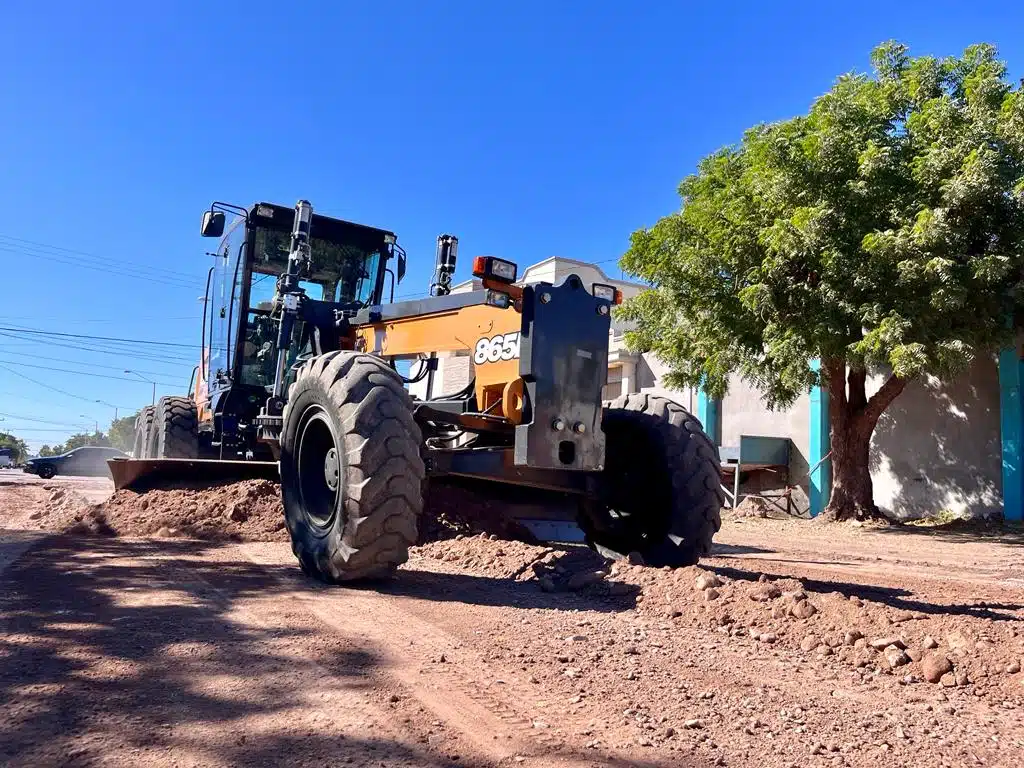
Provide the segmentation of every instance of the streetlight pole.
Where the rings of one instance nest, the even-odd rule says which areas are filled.
[[[125,369],[123,373],[133,375],[145,382],[152,384],[152,398],[151,405],[155,406],[156,382],[151,380],[147,379],[138,373],[129,369]]]

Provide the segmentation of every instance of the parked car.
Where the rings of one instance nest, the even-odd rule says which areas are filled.
[[[36,474],[45,479],[51,478],[57,475],[100,476],[110,476],[107,461],[114,458],[129,458],[125,453],[115,448],[96,446],[83,446],[58,456],[30,459],[23,468],[25,472]]]

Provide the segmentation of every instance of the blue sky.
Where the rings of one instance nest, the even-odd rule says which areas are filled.
[[[394,230],[410,255],[410,271],[398,294],[425,293],[438,232],[459,235],[463,279],[473,254],[496,254],[528,264],[554,254],[595,261],[614,273],[631,231],[676,208],[675,186],[706,153],[736,140],[749,125],[798,114],[842,72],[867,68],[870,48],[891,37],[909,44],[914,54],[952,54],[977,41],[994,42],[1017,77],[1024,66],[1024,6],[1009,2],[795,3],[717,2],[319,3],[250,2],[233,12],[231,4],[92,2],[25,3],[7,0],[0,29],[0,243],[5,292],[0,318],[0,428],[20,434],[34,446],[64,439],[79,424],[108,423],[114,410],[98,400],[133,410],[150,401],[151,385],[120,373],[127,367],[158,383],[157,395],[184,392],[197,352],[185,346],[132,347],[144,357],[120,358],[117,344],[3,331],[11,327],[199,346],[202,287],[211,243],[198,237],[199,214],[214,198],[246,205],[258,199],[288,204],[304,196],[321,212]]]

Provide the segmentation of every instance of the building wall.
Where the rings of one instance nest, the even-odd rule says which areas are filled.
[[[696,396],[694,390],[687,388],[681,390],[667,388],[663,382],[663,377],[668,368],[650,352],[638,356],[636,376],[638,391],[664,397],[673,401],[684,407],[692,414],[696,414]]]
[[[945,385],[933,378],[911,382],[881,417],[872,440],[871,465],[875,499],[879,507],[898,518],[915,518],[947,511],[963,516],[986,516],[1000,513],[1002,508],[1002,479],[998,369],[995,357],[977,359],[968,371]],[[885,378],[881,376],[871,376],[868,393],[873,393]]]

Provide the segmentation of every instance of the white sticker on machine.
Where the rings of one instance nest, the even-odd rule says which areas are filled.
[[[474,364],[492,363],[520,358],[520,336],[519,331],[505,334],[499,334],[492,337],[482,337],[475,343]]]

